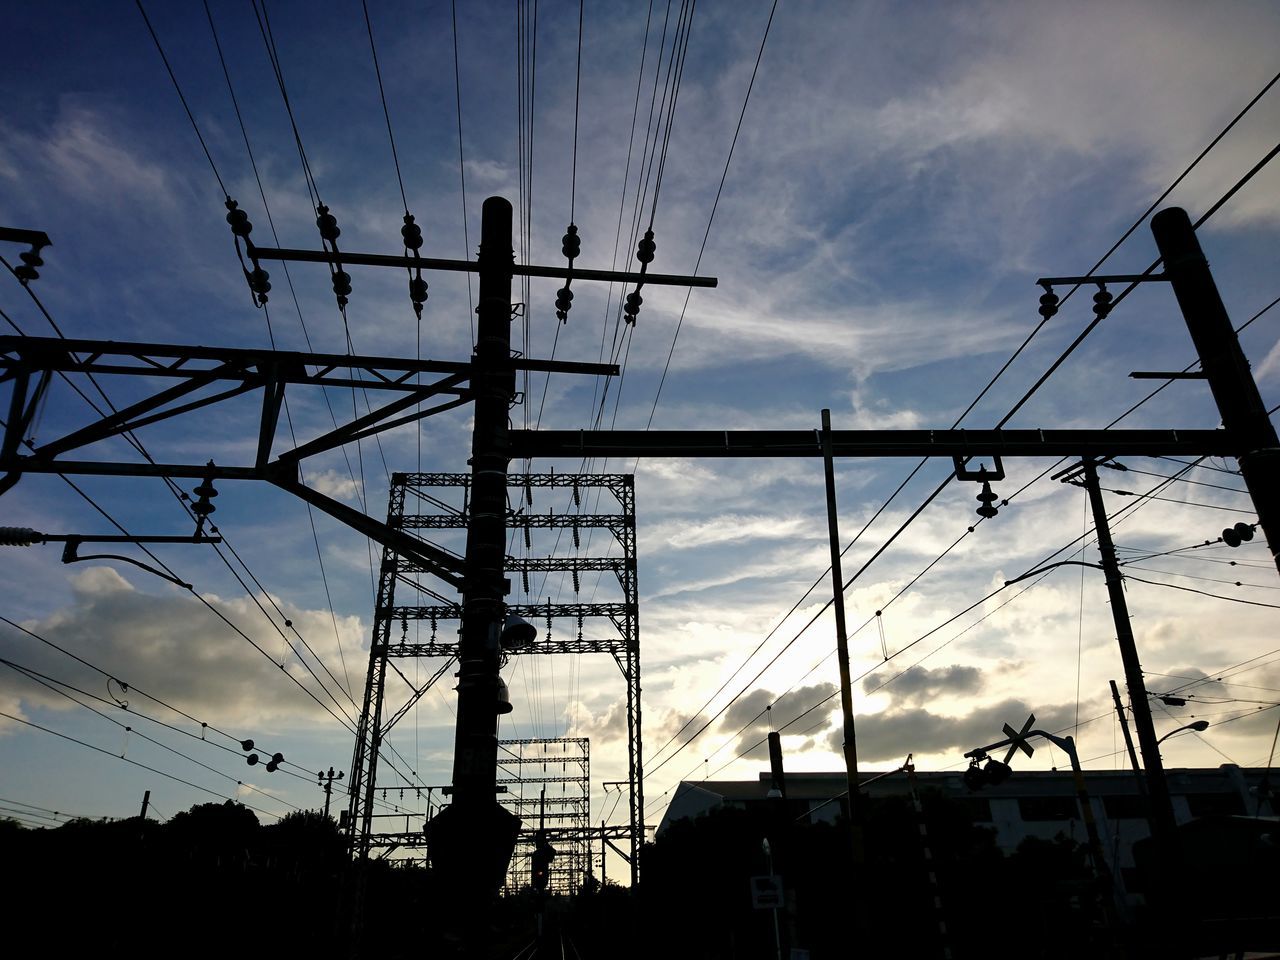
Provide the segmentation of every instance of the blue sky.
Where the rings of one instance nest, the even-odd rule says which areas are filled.
[[[815,428],[825,406],[839,427],[949,427],[1038,321],[1036,276],[1084,273],[1275,73],[1280,13],[1260,3],[916,4],[779,3],[699,272],[720,278],[715,291],[684,291],[649,288],[604,420],[624,428]],[[0,120],[0,224],[44,230],[54,239],[35,290],[68,337],[247,346],[269,345],[266,317],[250,303],[224,218],[223,196],[133,3],[46,3],[14,13],[2,43],[7,108]],[[953,483],[847,593],[852,626],[885,612],[852,639],[861,755],[869,768],[890,768],[912,751],[923,768],[942,768],[1031,709],[1055,729],[1070,725],[1095,767],[1122,763],[1106,680],[1122,676],[1101,578],[1065,567],[997,610],[1012,590],[902,652],[912,641],[1084,532],[1083,493],[1042,479],[985,523],[897,599],[890,599],[973,523],[974,485]],[[822,573],[828,558],[819,461],[652,461],[637,465],[646,744],[651,756],[709,698]],[[124,564],[63,566],[50,546],[5,552],[3,614],[210,725],[282,751],[304,771],[350,764],[351,735],[251,646],[187,594]],[[572,201],[586,266],[611,266],[622,206],[625,261],[663,4],[645,46],[645,4],[585,4],[576,183],[572,178],[578,5],[543,3],[538,15],[529,260],[556,264]],[[403,210],[359,2],[267,5],[302,144],[348,250],[397,252]],[[360,699],[373,605],[368,544],[321,514],[314,518],[330,596],[326,597],[305,506],[273,488],[226,482],[215,515],[237,552],[334,673]],[[771,5],[698,4],[654,222],[657,272],[693,270]],[[424,229],[426,256],[465,257],[450,6],[369,3],[409,207]],[[832,690],[831,621],[820,617],[748,690],[742,688],[831,596],[825,578],[706,712],[743,697],[645,784],[649,823],[661,818],[663,793],[684,776],[754,777],[761,760],[733,758],[765,730],[756,714],[771,701],[777,727]],[[1128,371],[1182,369],[1194,356],[1172,296],[1158,287],[1131,295],[1009,423],[1021,427],[1104,426],[1152,389]],[[520,170],[516,19],[511,4],[461,3],[456,13],[468,239],[475,246],[483,197],[518,199]],[[319,790],[101,705],[102,711],[224,772],[201,769],[6,671],[0,682],[5,711],[277,813],[321,802]],[[212,796],[9,720],[0,729],[4,797],[78,814],[127,815],[147,788],[164,816]],[[1213,675],[1273,649],[1275,610],[1134,582],[1128,594],[1145,669],[1179,678]],[[282,246],[318,247],[301,166],[250,3],[209,4]],[[507,676],[517,703],[503,734],[591,736],[594,781],[625,775],[618,670],[606,659],[524,661]],[[258,243],[273,241],[202,5],[154,2],[146,7],[228,192],[250,213]],[[397,272],[354,268],[349,324],[356,352],[461,359],[469,353],[468,290],[461,275],[435,274],[420,330]],[[1279,174],[1267,167],[1210,220],[1201,235],[1232,318],[1239,325],[1276,298]],[[363,491],[356,451],[319,458],[307,475],[318,488],[382,514],[388,469],[465,470],[468,409],[392,434],[363,449]],[[1247,496],[1180,481],[1116,526],[1119,545],[1155,553],[1200,543],[1249,513]],[[529,288],[529,353],[593,362],[613,328],[617,292],[584,282],[557,337],[552,280]],[[1263,545],[1219,546],[1149,562],[1144,578],[1272,604],[1280,600]],[[1280,102],[1272,90],[1168,198],[1197,217],[1274,145]],[[233,404],[142,431],[159,460],[247,462],[256,438],[253,404]],[[346,349],[324,267],[291,267],[297,310],[278,264],[268,314],[280,348]],[[1092,316],[1079,295],[1037,337],[962,424],[994,426]],[[0,523],[66,533],[104,532],[105,521],[55,477],[27,476],[0,502]],[[283,641],[209,549],[185,546],[161,554],[215,607],[279,658]],[[85,479],[83,489],[134,533],[185,533],[188,523],[158,481]],[[452,692],[442,683],[401,726],[395,745],[428,785],[449,781]],[[1167,744],[1167,764],[1266,763],[1275,710]],[[1230,684],[1200,684],[1203,704],[1155,716],[1161,731],[1196,713],[1219,723],[1276,700],[1280,669],[1265,656]],[[841,528],[847,542],[909,472],[905,460],[838,463]],[[1201,383],[1168,387],[1122,425],[1211,428],[1218,421]],[[845,557],[851,574],[948,473],[948,462],[926,466]],[[101,678],[5,625],[3,656],[107,697]],[[787,729],[787,763],[797,770],[837,767],[827,706]],[[594,381],[558,376],[548,383],[542,426],[589,426]],[[1275,311],[1241,335],[1268,406],[1280,391]],[[16,281],[7,284],[0,306],[29,335],[53,333]],[[52,396],[39,427],[51,437],[86,414],[65,386]],[[1156,257],[1144,224],[1104,266],[1137,273]],[[296,394],[291,411],[300,438],[324,430],[329,415],[318,397]],[[623,183],[642,50],[647,51],[630,178]],[[1007,462],[1006,497],[1049,463]],[[200,735],[190,721],[131,696],[130,707]],[[1240,488],[1239,477],[1198,468],[1187,479]],[[1106,476],[1115,489],[1147,490],[1157,477]],[[595,820],[623,815],[596,787]],[[1133,460],[1132,469],[1172,474],[1170,462]],[[654,399],[678,322],[680,330],[659,402]],[[104,382],[117,404],[138,387]],[[575,470],[576,462],[534,461],[533,469]],[[1045,749],[1029,765],[1062,763]],[[1156,691],[1186,682],[1151,676]],[[293,659],[286,669],[318,692]]]

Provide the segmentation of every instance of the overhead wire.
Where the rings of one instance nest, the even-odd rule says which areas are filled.
[[[74,697],[66,690],[73,690],[84,695],[94,697],[80,689],[4,658],[0,658],[0,662],[37,683],[130,733],[208,771],[232,781],[239,787],[243,787],[295,810],[301,809],[296,805],[213,767],[179,750],[152,737]],[[133,712],[132,716],[145,716]]]
[[[277,814],[264,810],[244,802],[162,770],[110,751],[88,742],[2,710],[0,716],[74,743],[158,775],[219,798],[240,804],[263,815],[279,818]]]

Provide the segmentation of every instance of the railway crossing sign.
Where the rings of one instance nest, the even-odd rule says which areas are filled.
[[[1021,750],[1029,758],[1035,750],[1027,741],[1027,735],[1034,723],[1036,717],[1032,714],[1027,718],[1020,732],[1016,730],[1008,723],[1003,724],[1003,731],[1011,741],[1003,763],[1007,765],[1017,751]]]

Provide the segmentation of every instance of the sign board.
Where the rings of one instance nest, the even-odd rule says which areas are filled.
[[[783,890],[781,878],[775,875],[750,877],[753,907],[757,909],[775,909],[783,906]]]

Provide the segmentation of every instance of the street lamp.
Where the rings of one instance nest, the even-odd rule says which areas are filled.
[[[1183,731],[1192,730],[1198,732],[1203,732],[1210,726],[1209,721],[1201,719],[1177,728],[1162,736],[1157,741],[1157,745],[1167,739]]]

